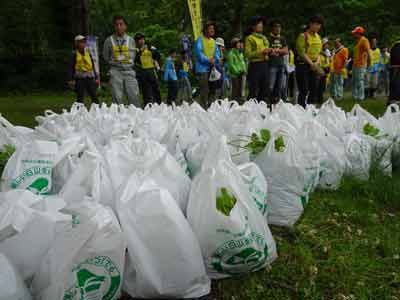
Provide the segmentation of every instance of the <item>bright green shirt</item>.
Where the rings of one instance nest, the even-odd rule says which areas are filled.
[[[236,77],[244,73],[246,73],[247,69],[247,68],[243,53],[242,53],[237,49],[233,48],[228,54],[227,60],[228,66],[228,71],[231,76]]]

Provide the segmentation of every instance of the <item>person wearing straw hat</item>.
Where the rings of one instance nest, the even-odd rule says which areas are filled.
[[[89,51],[86,47],[86,39],[83,35],[79,35],[74,38],[75,44],[75,49],[71,56],[71,61],[70,66],[68,70],[68,85],[76,91],[77,97],[76,102],[84,103],[84,98],[85,92],[89,94],[93,103],[98,103],[97,94],[97,88],[100,83],[98,74],[96,73],[94,61],[92,56]]]
[[[323,102],[324,98],[324,94],[326,90],[327,83],[327,79],[330,72],[331,64],[331,53],[329,49],[329,40],[328,38],[324,38],[323,37],[322,42],[321,60],[320,64],[323,71],[324,72],[320,74],[319,81],[318,103],[320,104]]]
[[[112,98],[114,103],[121,104],[124,94],[128,97],[128,104],[132,104],[138,107],[140,106],[139,99],[139,89],[135,71],[133,70],[135,55],[135,43],[132,37],[126,34],[127,26],[125,18],[118,15],[113,17],[113,22],[115,33],[106,39],[103,48],[103,57],[110,67],[110,80],[112,91]]]
[[[349,53],[348,49],[344,47],[342,43],[340,38],[335,39],[335,51],[334,51],[332,68],[331,77],[331,95],[335,100],[339,100],[343,98],[344,79],[343,72],[346,68],[346,63],[348,59]]]
[[[217,66],[218,72],[219,70],[221,74],[221,78],[219,81],[215,82],[216,96],[218,98],[222,99],[227,98],[230,87],[230,79],[227,72],[226,68],[227,68],[225,53],[225,42],[223,38],[219,37],[217,38],[216,39],[216,44],[219,50],[220,57],[219,62]]]
[[[353,56],[352,74],[353,80],[353,97],[355,100],[362,101],[365,99],[365,89],[366,73],[367,67],[371,64],[370,49],[370,44],[368,40],[364,35],[366,30],[361,26],[357,26],[352,32],[353,37],[356,39],[356,46],[354,47]]]

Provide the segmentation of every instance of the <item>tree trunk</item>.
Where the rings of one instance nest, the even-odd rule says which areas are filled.
[[[80,22],[81,24],[80,28],[81,32],[84,36],[87,36],[89,33],[89,7],[88,0],[80,0]]]

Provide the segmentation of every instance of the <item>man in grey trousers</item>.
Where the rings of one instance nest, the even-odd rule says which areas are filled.
[[[110,67],[110,79],[112,90],[113,103],[121,104],[125,93],[128,99],[128,103],[140,108],[138,83],[136,79],[136,74],[133,69],[135,57],[135,43],[133,38],[126,34],[127,25],[123,16],[114,16],[113,21],[115,33],[106,39],[103,49],[103,57]]]

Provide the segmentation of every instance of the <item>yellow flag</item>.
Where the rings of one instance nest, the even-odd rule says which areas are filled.
[[[194,37],[196,40],[201,34],[202,23],[201,10],[201,0],[188,0],[188,4],[192,22]]]

